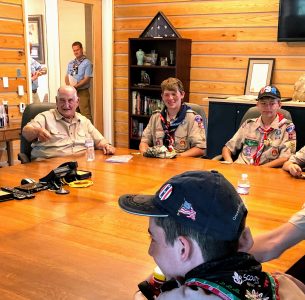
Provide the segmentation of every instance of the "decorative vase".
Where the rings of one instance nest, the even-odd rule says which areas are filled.
[[[144,51],[143,53],[142,49],[139,49],[136,53],[137,61],[137,65],[143,65],[144,55]]]

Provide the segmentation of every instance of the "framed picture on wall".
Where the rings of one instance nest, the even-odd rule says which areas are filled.
[[[270,85],[271,83],[273,71],[275,59],[273,58],[249,58],[247,73],[244,92],[245,95],[252,95],[257,96],[261,88],[267,85]]]
[[[32,45],[31,52],[31,56],[40,63],[43,64],[45,63],[44,46],[43,25],[42,15],[30,15],[29,14],[28,19],[29,41]]]

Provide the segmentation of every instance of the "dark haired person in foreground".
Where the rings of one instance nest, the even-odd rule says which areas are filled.
[[[173,177],[161,186],[155,195],[124,195],[120,197],[119,204],[122,209],[133,214],[150,216],[148,231],[151,237],[149,253],[163,272],[169,281],[163,284],[161,294],[156,298],[150,298],[159,300],[176,299],[262,299],[304,299],[305,295],[301,289],[303,286],[301,282],[284,274],[271,275],[262,271],[261,266],[250,254],[238,251],[240,238],[243,242],[243,247],[247,250],[252,244],[252,239],[250,231],[245,225],[247,210],[242,200],[232,185],[218,171],[190,171]],[[146,299],[141,292],[137,292],[134,299]]]

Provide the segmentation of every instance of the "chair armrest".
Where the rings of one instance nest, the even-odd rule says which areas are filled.
[[[24,153],[18,153],[18,160],[21,161],[22,164],[25,164],[30,162],[31,161],[29,157]]]
[[[219,155],[218,155],[212,158],[212,160],[217,160],[218,161],[223,160],[223,158],[221,154]]]

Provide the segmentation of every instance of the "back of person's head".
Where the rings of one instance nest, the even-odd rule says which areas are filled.
[[[257,100],[262,100],[267,98],[271,98],[279,101],[281,100],[281,96],[280,92],[276,86],[270,85],[268,85],[262,88],[261,89],[258,94]]]
[[[177,90],[182,93],[183,91],[184,93],[184,88],[182,83],[179,79],[171,77],[169,77],[169,78],[165,80],[161,83],[161,87],[162,93],[166,90],[171,91],[177,91]]]
[[[82,43],[78,41],[74,41],[76,42],[73,42],[72,47],[76,46],[80,46],[78,47],[83,48]]]
[[[190,171],[175,176],[162,185],[155,195],[124,195],[120,197],[119,204],[123,210],[134,214],[150,216],[155,218],[156,225],[160,226],[164,230],[167,243],[172,244],[180,236],[186,236],[197,242],[201,249],[204,260],[208,261],[227,256],[237,252],[239,238],[245,226],[245,221],[247,213],[246,207],[235,189],[224,176],[216,171]]]
[[[184,225],[175,221],[175,219],[170,216],[166,218],[155,218],[155,222],[157,226],[161,227],[164,231],[165,235],[165,239],[167,243],[173,246],[175,242],[179,236],[184,236],[190,238],[197,243],[200,248],[205,262],[215,260],[222,258],[231,256],[238,251],[238,245],[239,247],[238,238],[231,241],[227,241],[216,238],[211,234],[208,233],[204,234],[190,226]],[[239,232],[242,232],[245,227],[246,216],[244,216],[243,221],[240,223]]]

